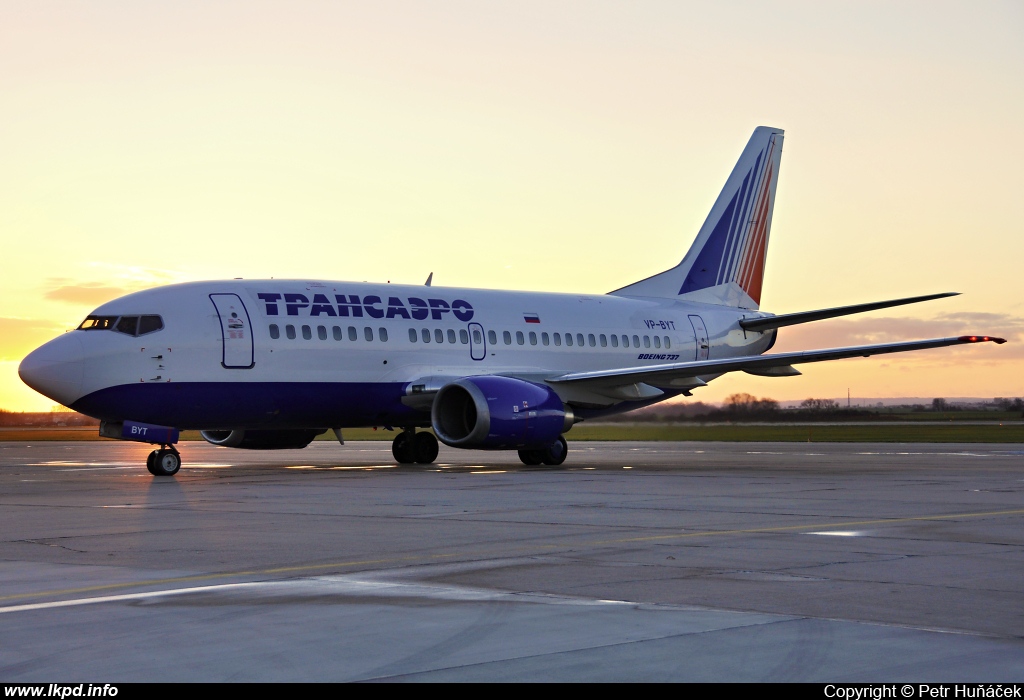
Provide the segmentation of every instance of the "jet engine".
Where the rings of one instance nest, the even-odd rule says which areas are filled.
[[[445,385],[439,389],[432,406],[431,417],[433,430],[441,441],[452,447],[476,449],[519,449],[540,448],[551,444],[575,422],[572,409],[563,403],[556,393],[546,386],[518,379],[498,376],[477,376],[458,380]]]
[[[315,437],[326,431],[322,429],[238,430],[211,430],[201,431],[201,435],[207,442],[219,446],[258,450],[283,449],[298,449],[306,447]]]

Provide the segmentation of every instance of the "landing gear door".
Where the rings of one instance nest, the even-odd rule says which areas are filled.
[[[471,358],[476,361],[484,360],[486,356],[486,342],[483,329],[480,323],[468,323],[468,329],[470,336],[470,344]]]
[[[249,316],[241,298],[237,294],[220,293],[209,295],[218,314],[222,333],[222,367],[230,369],[251,369],[254,365],[254,351],[252,330]]]
[[[689,319],[694,331],[696,344],[695,361],[709,360],[710,344],[706,327],[701,317],[697,315],[689,315]]]

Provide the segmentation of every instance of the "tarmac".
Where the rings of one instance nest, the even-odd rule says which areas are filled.
[[[0,444],[0,682],[259,681],[640,681],[1019,682],[1024,674],[1024,449],[1019,445],[573,442],[563,467],[524,467],[514,454],[442,449],[436,466],[397,467],[385,442],[315,443],[304,450],[249,452],[190,442],[180,446],[185,463],[177,477],[152,477],[144,467],[147,445],[104,441]]]

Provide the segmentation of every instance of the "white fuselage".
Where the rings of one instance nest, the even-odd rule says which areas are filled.
[[[341,427],[355,425],[426,425],[430,417],[401,402],[412,384],[432,386],[449,379],[478,375],[512,376],[540,382],[566,373],[762,354],[770,345],[774,333],[746,333],[736,324],[740,318],[764,315],[755,311],[666,299],[519,292],[382,284],[285,280],[236,280],[173,285],[128,295],[98,307],[92,317],[160,316],[163,329],[134,337],[112,330],[74,330],[39,349],[23,363],[23,376],[40,362],[48,367],[49,384],[38,388],[65,405],[106,420],[137,420],[186,428],[227,428],[268,426]],[[623,410],[624,404],[609,399],[602,406],[589,402],[590,411]]]

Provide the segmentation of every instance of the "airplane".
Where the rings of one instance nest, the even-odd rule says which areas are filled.
[[[950,292],[779,315],[760,311],[760,299],[783,143],[783,129],[756,127],[688,252],[673,268],[603,295],[446,288],[418,285],[292,280],[228,280],[175,284],[129,294],[99,306],[76,328],[32,351],[20,364],[19,375],[29,387],[74,410],[99,419],[101,436],[154,444],[146,465],[154,476],[174,476],[182,464],[176,445],[181,430],[197,430],[213,445],[246,449],[300,449],[330,429],[344,445],[342,429],[364,425],[397,430],[391,449],[398,464],[431,464],[438,458],[438,440],[454,448],[516,451],[525,465],[560,465],[569,451],[564,435],[577,422],[626,411],[692,392],[730,371],[777,378],[801,374],[793,365],[982,342],[1005,343],[1002,338],[973,334],[913,341],[768,354],[781,327],[952,296]]]

